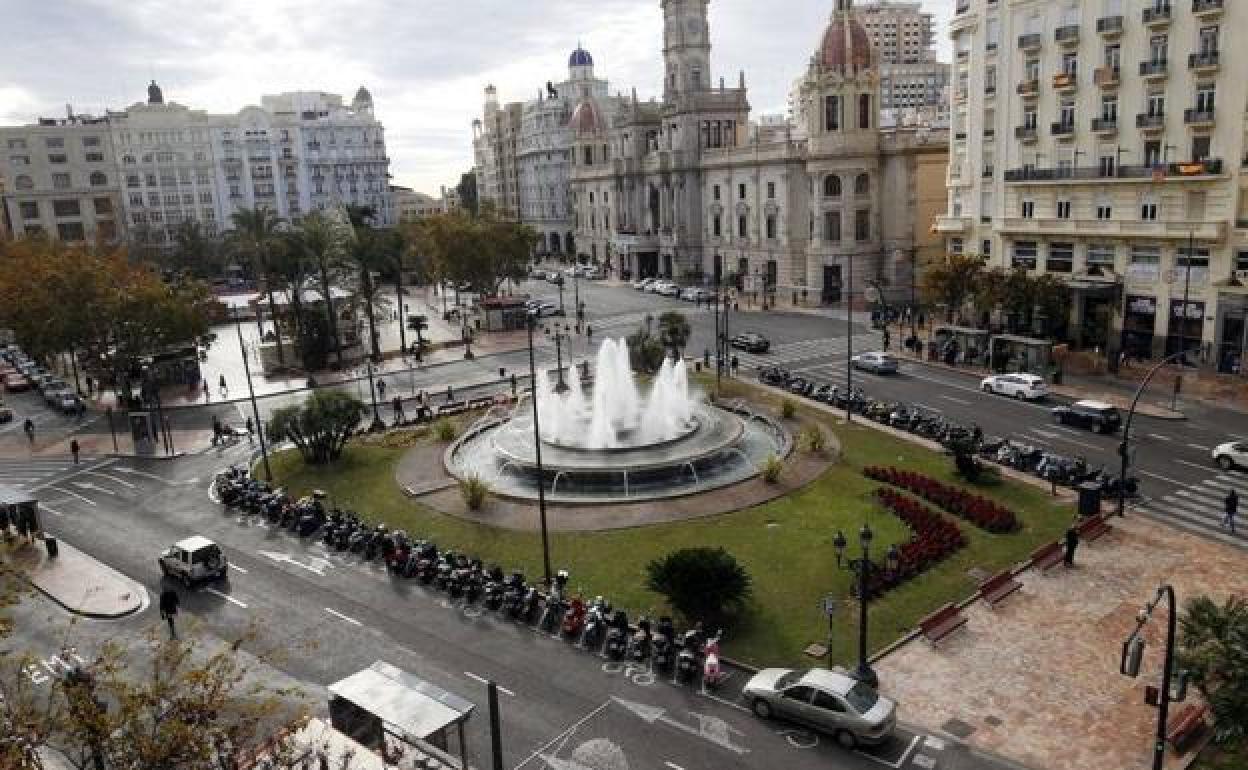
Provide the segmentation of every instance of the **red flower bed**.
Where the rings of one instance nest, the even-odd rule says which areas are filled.
[[[902,470],[894,467],[867,466],[863,471],[864,475],[874,480],[883,482],[905,489],[938,506],[945,511],[970,522],[980,528],[992,533],[1001,534],[1013,532],[1019,529],[1020,525],[1016,516],[1012,511],[989,499],[969,492],[959,487],[949,485],[920,473]]]
[[[882,487],[875,492],[882,505],[908,525],[913,534],[910,541],[899,546],[898,569],[892,570],[873,564],[869,572],[867,588],[870,597],[878,596],[894,586],[930,568],[966,544],[965,537],[957,525],[918,501],[894,490]],[[859,587],[855,584],[852,593],[857,596]]]

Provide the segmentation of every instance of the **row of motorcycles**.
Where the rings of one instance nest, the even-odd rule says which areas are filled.
[[[981,458],[1034,475],[1058,485],[1076,487],[1090,483],[1100,488],[1102,495],[1111,499],[1137,497],[1139,492],[1138,478],[1128,477],[1124,482],[1120,477],[1107,472],[1104,465],[1092,468],[1084,457],[1063,455],[1005,437],[985,437],[978,425],[967,426],[956,422],[929,408],[868,397],[861,387],[846,388],[817,381],[777,366],[770,366],[759,370],[759,379],[764,384],[783,389],[790,393],[857,414],[877,422],[938,442],[950,453],[964,447]]]
[[[224,508],[266,518],[271,524],[308,538],[319,533],[325,548],[358,555],[365,561],[379,560],[396,577],[416,580],[467,604],[480,603],[480,607],[552,635],[556,634],[584,649],[614,661],[630,661],[637,664],[651,663],[655,672],[672,676],[677,683],[691,684],[699,679],[712,689],[726,678],[719,661],[720,632],[708,636],[699,625],[679,635],[670,617],[663,616],[654,624],[644,615],[632,626],[626,613],[599,596],[588,602],[567,594],[568,571],[559,571],[549,594],[544,594],[520,572],[505,573],[499,565],[486,566],[481,560],[451,549],[441,549],[432,541],[412,538],[405,531],[364,521],[357,513],[335,508],[327,511],[321,491],[294,501],[284,490],[252,477],[243,466],[233,466],[216,476],[216,490]]]

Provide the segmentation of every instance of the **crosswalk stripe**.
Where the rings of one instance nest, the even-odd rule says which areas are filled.
[[[1243,535],[1232,535],[1219,527],[1220,520],[1212,522],[1212,528],[1208,520],[1193,520],[1185,516],[1177,517],[1158,513],[1148,508],[1133,508],[1133,511],[1175,527],[1182,529],[1191,533],[1243,548],[1248,548],[1248,539]]]

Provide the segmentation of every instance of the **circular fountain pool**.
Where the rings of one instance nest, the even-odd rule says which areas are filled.
[[[628,367],[628,352],[624,341],[605,340],[598,353],[593,383],[582,383],[576,368],[569,369],[564,382],[553,382],[541,372],[536,381],[536,410],[532,398],[522,398],[513,411],[493,410],[472,426],[445,454],[446,468],[457,478],[479,477],[502,497],[536,498],[542,482],[548,500],[572,503],[597,502],[631,502],[692,494],[743,481],[755,476],[770,455],[785,456],[792,446],[787,432],[767,416],[753,413],[743,401],[713,406],[690,388],[684,363],[665,363],[643,398]],[[541,430],[534,431],[534,412]]]

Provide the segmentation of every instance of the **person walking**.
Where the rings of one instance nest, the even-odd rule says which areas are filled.
[[[891,341],[890,333],[888,329],[884,328],[882,336],[883,347],[885,351],[889,350]]]
[[[219,445],[222,439],[223,429],[220,419],[214,415],[212,419],[212,427],[213,433],[212,446],[216,446]]]
[[[1065,550],[1064,563],[1066,567],[1074,567],[1074,561],[1075,553],[1080,541],[1080,537],[1076,525],[1072,522],[1065,534]]]
[[[738,356],[734,354],[731,358],[730,363],[732,374],[733,376],[737,376],[739,367],[739,361]]]
[[[377,387],[379,399],[380,398],[384,400],[385,396],[386,386],[384,379],[378,379],[376,387]]]
[[[24,423],[23,429],[27,437],[30,444],[33,445],[35,440],[35,433],[36,429],[33,420],[29,418],[27,418]]]
[[[252,418],[248,417],[245,422],[245,427],[248,437],[249,445],[254,443],[254,435],[255,425]]]
[[[1238,496],[1236,490],[1232,488],[1228,493],[1225,499],[1224,504],[1225,514],[1221,526],[1229,529],[1232,534],[1236,534],[1235,518],[1237,514],[1238,502]]]
[[[447,385],[446,399],[447,403],[453,401],[454,399],[453,389],[451,385]]]
[[[222,373],[219,377],[219,387],[221,395],[223,398],[227,396],[228,392],[228,388],[225,376]]]
[[[210,389],[208,384],[205,379],[202,383],[202,389],[204,397],[206,403],[210,401]]]
[[[401,395],[395,395],[392,402],[392,407],[394,415],[394,423],[396,426],[406,422]]]
[[[173,588],[167,588],[161,592],[159,603],[159,608],[161,619],[167,621],[169,627],[171,639],[178,639],[175,625],[175,618],[179,608],[180,599],[178,593]]]
[[[85,381],[88,393],[88,397],[92,396],[94,392],[94,381],[92,377],[88,375],[85,379]]]
[[[71,440],[69,447],[72,455],[74,465],[79,465],[80,446],[78,441],[76,438]]]

